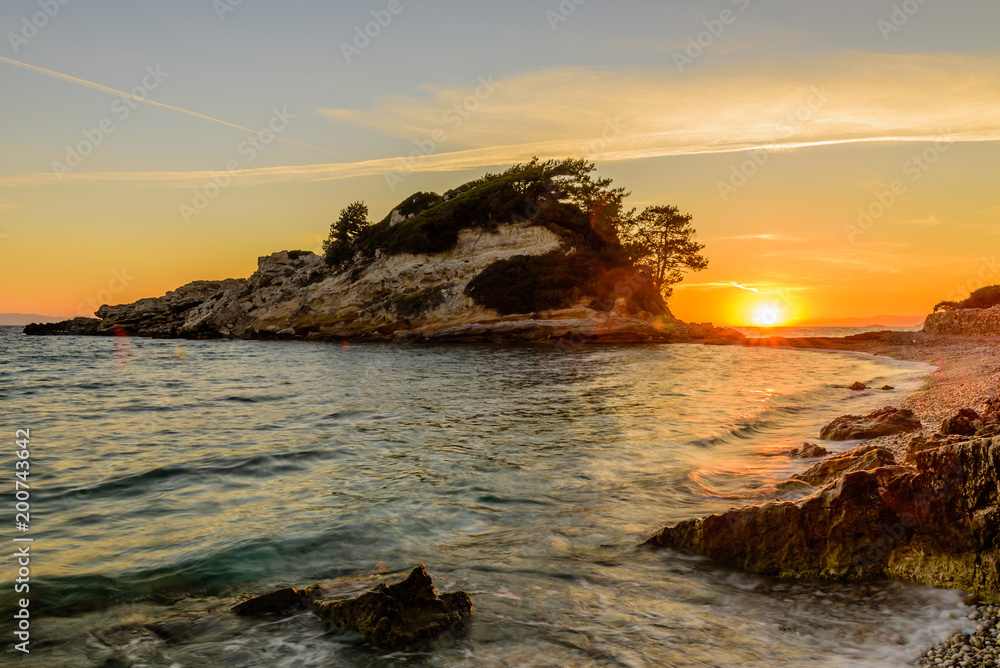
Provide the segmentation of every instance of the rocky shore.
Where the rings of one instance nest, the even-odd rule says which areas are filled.
[[[885,577],[971,592],[984,601],[997,601],[1000,591],[1000,339],[912,332],[882,332],[838,339],[747,339],[746,345],[841,350],[928,363],[937,367],[923,388],[907,397],[898,407],[888,407],[864,416],[842,416],[822,430],[824,439],[865,440],[856,450],[824,459],[776,488],[774,502],[734,509],[723,514],[688,521],[658,530],[645,544],[701,554],[723,564],[757,573],[797,579],[865,580]],[[988,604],[970,613],[982,617],[978,636],[953,638],[920,659],[920,665],[996,666],[996,608]]]

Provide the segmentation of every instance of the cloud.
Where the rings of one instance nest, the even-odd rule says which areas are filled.
[[[0,61],[24,69],[40,73],[53,78],[126,98],[135,101],[160,107],[233,128],[257,135],[258,131],[182,108],[157,102],[144,97],[122,91],[80,78],[30,64],[0,56]],[[273,136],[276,140],[344,157],[342,154],[322,148],[289,140],[278,136]],[[170,73],[163,73],[162,76],[166,76]]]
[[[775,241],[797,243],[806,243],[812,241],[812,238],[796,237],[787,235],[767,233],[763,234],[734,236],[716,237],[717,240],[750,240]]]
[[[929,227],[938,226],[943,223],[938,219],[936,215],[932,215],[924,218],[898,221],[891,223],[896,226],[916,226]]]
[[[1000,142],[1000,56],[845,53],[800,63],[752,61],[726,70],[699,69],[682,75],[669,71],[567,68],[528,73],[496,80],[496,89],[463,115],[455,111],[479,86],[427,87],[425,95],[382,99],[370,109],[325,109],[320,112],[341,125],[359,127],[404,141],[400,157],[350,162],[248,169],[233,173],[234,182],[245,184],[342,179],[390,173],[459,171],[507,165],[537,156],[543,158],[584,157],[598,162],[757,150],[782,151],[843,144],[935,141]],[[62,176],[66,182],[129,181],[198,185],[213,176],[211,171],[71,173]],[[24,174],[0,179],[0,186],[55,183],[52,174]],[[446,138],[433,142],[430,156],[419,153],[415,141],[426,142],[438,130]]]

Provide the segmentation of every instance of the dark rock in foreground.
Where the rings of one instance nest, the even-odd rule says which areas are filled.
[[[868,389],[866,385],[860,382],[856,382],[851,385],[849,389],[853,391],[863,391]]]
[[[750,506],[660,529],[645,544],[697,553],[724,564],[760,574],[797,578],[860,579],[887,577],[973,592],[988,600],[1000,595],[1000,438],[964,442],[915,453],[916,467],[887,466],[868,471],[855,471],[798,502],[772,502],[762,506]]]
[[[392,585],[380,584],[370,591],[349,600],[315,603],[316,613],[339,627],[360,633],[378,645],[391,649],[408,647],[430,639],[471,615],[473,602],[465,592],[456,592],[437,595],[432,582],[423,565],[418,565],[404,581]]]
[[[243,601],[232,608],[232,612],[244,616],[255,616],[286,613],[296,609],[305,607],[313,601],[314,587],[301,590],[289,587]]]
[[[22,332],[26,335],[83,335],[90,336],[106,334],[111,335],[112,331],[102,332],[101,328],[102,320],[94,318],[78,317],[70,320],[54,323],[33,323],[26,326]]]
[[[870,439],[918,430],[923,426],[913,411],[908,409],[899,409],[892,407],[883,407],[864,416],[849,415],[838,417],[820,431],[820,438],[827,440],[841,441],[850,440]]]

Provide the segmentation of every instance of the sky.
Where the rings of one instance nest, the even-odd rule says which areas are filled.
[[[711,266],[684,279],[669,304],[682,320],[737,325],[772,320],[788,323],[881,315],[925,315],[938,301],[961,298],[984,284],[1000,283],[1000,171],[1000,5],[993,0],[846,0],[834,4],[793,0],[509,0],[505,2],[393,0],[330,2],[307,0],[6,0],[0,9],[0,312],[90,316],[98,305],[155,296],[194,280],[249,276],[259,256],[286,249],[318,250],[338,212],[351,201],[365,200],[377,221],[413,191],[442,191],[529,158],[585,157],[631,193],[630,206],[673,205],[690,214]]]

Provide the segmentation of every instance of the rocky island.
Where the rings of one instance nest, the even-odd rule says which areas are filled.
[[[624,190],[610,188],[610,181],[591,179],[592,164],[570,161],[520,164],[499,175],[489,175],[443,194],[417,193],[400,203],[378,224],[367,223],[367,208],[358,202],[348,207],[334,225],[323,256],[307,251],[282,251],[259,259],[257,271],[247,279],[195,281],[157,298],[142,299],[132,304],[100,306],[95,318],[79,318],[61,323],[29,325],[24,333],[110,335],[117,331],[144,337],[333,340],[339,339],[514,342],[571,339],[578,342],[648,342],[743,337],[734,331],[679,322],[666,306],[661,289],[680,279],[677,266],[650,267],[638,245],[623,229],[631,223],[621,209]],[[682,236],[678,239],[685,253],[700,248]]]

